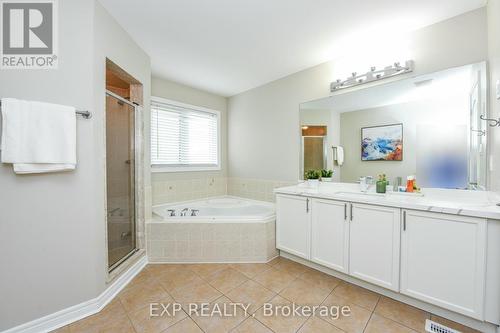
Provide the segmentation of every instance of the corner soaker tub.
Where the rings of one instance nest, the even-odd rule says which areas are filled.
[[[275,246],[275,205],[272,203],[231,196],[222,196],[198,200],[153,206],[153,220],[147,223],[147,240],[148,254],[150,262],[266,262],[278,255]],[[184,208],[185,216],[180,215]],[[172,209],[176,216],[171,216]]]

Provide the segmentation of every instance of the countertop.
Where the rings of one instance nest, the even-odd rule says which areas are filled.
[[[329,199],[359,203],[363,203],[384,206],[433,212],[500,220],[500,206],[496,205],[500,202],[500,194],[495,192],[428,188],[423,188],[420,195],[392,192],[388,192],[385,194],[376,194],[373,186],[365,193],[361,192],[358,184],[329,182],[320,182],[317,187],[313,187],[306,183],[302,183],[292,186],[278,188],[273,191],[277,194],[299,195],[304,197]]]

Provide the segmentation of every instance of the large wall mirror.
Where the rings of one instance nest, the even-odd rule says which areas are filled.
[[[482,62],[425,75],[402,79],[369,87],[360,87],[355,90],[338,92],[329,97],[304,103],[300,107],[300,129],[302,146],[300,160],[301,178],[306,170],[324,168],[334,170],[333,181],[355,183],[362,176],[376,176],[384,173],[392,184],[399,177],[405,180],[407,175],[416,175],[419,186],[429,188],[486,189],[487,179],[487,123],[479,118],[487,115],[487,88],[486,63]]]

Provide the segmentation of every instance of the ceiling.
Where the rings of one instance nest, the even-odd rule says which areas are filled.
[[[175,81],[224,96],[230,96],[335,58],[341,56],[342,48],[335,48],[342,40],[355,38],[369,32],[408,32],[486,5],[486,0],[280,0],[99,0],[119,23],[151,57],[153,75]]]

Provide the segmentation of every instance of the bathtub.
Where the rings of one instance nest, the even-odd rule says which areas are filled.
[[[153,207],[153,212],[154,216],[161,219],[166,222],[202,222],[225,223],[229,220],[236,222],[245,223],[250,222],[254,223],[259,222],[265,222],[271,219],[275,219],[275,209],[273,203],[266,202],[247,199],[231,196],[223,196],[207,199],[171,204],[158,205]],[[185,210],[185,215],[181,216],[182,210]]]
[[[231,196],[219,196],[205,199],[153,206],[153,219],[146,224],[146,233],[149,262],[266,262],[277,256],[277,251],[275,247],[275,208],[273,203],[266,202]],[[183,210],[185,215],[181,216]]]

